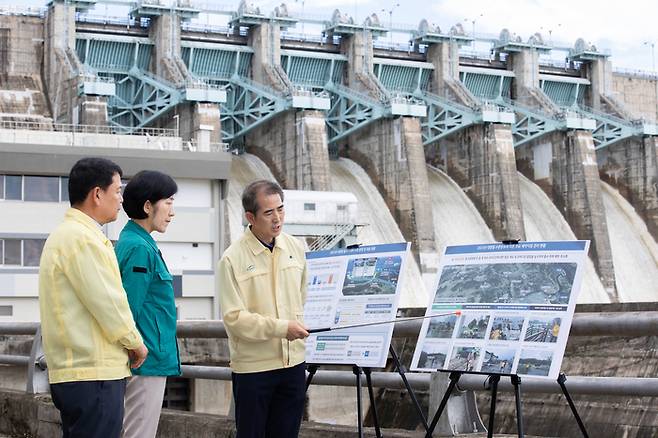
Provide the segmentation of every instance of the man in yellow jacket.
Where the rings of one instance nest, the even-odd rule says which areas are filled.
[[[304,250],[300,242],[282,231],[284,220],[283,192],[277,184],[262,180],[251,183],[243,192],[242,202],[246,218],[250,225],[242,237],[228,248],[219,262],[218,271],[220,306],[229,341],[237,433],[237,438],[293,438],[298,436],[304,406],[305,388],[304,338],[309,334],[303,322],[303,311],[306,294],[306,266]]]
[[[122,203],[121,186],[121,169],[113,162],[99,158],[85,158],[77,162],[70,172],[68,185],[71,208],[67,211],[63,222],[51,233],[44,246],[39,268],[39,298],[42,334],[52,398],[61,415],[64,438],[118,438],[121,434],[125,380],[130,374],[129,365],[135,368],[142,364],[148,352],[135,325],[122,284],[118,265],[112,244],[101,231],[101,226],[115,220]]]

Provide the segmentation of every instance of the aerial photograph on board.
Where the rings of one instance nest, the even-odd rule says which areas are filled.
[[[567,305],[569,300],[577,265],[573,263],[502,263],[500,264],[463,265],[446,266],[443,270],[434,299],[434,303],[491,303],[498,304],[513,303]]]
[[[386,295],[395,293],[400,272],[401,262],[401,257],[397,256],[387,256],[385,257],[373,257],[353,259],[349,261],[346,275],[342,291],[343,295]]]

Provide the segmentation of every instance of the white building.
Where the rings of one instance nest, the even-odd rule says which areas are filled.
[[[38,321],[38,265],[42,247],[48,235],[61,220],[68,206],[67,176],[72,166],[78,159],[89,156],[100,156],[113,160],[122,167],[125,179],[144,169],[159,170],[172,176],[180,187],[174,203],[176,215],[166,234],[153,234],[174,277],[174,287],[180,319],[218,319],[217,292],[214,279],[214,267],[224,247],[225,225],[224,217],[225,201],[231,158],[230,154],[223,152],[191,152],[182,150],[180,138],[167,137],[155,143],[152,137],[126,136],[112,136],[112,146],[104,141],[107,136],[86,134],[85,145],[100,144],[110,147],[75,146],[60,144],[57,132],[25,131],[20,133],[26,142],[18,144],[10,133],[0,132],[0,321]],[[127,218],[122,212],[119,220],[104,227],[104,231],[111,240],[116,240]]]

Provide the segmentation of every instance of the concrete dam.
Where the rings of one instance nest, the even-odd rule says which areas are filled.
[[[95,15],[94,2],[52,3],[48,9],[1,16],[6,39],[2,120],[38,123],[47,127],[59,124],[107,126],[112,132],[130,134],[146,128],[174,129],[186,149],[226,147],[258,156],[285,189],[345,191],[345,171],[365,185],[363,172],[370,178],[367,196],[358,198],[364,221],[362,242],[411,240],[418,270],[428,286],[440,252],[448,243],[553,237],[587,239],[592,241],[590,255],[600,286],[590,274],[582,299],[595,302],[653,301],[651,286],[656,278],[656,181],[655,106],[645,101],[656,93],[656,77],[616,73],[608,56],[578,41],[569,50],[568,63],[559,67],[542,57],[553,49],[538,33],[525,40],[503,29],[486,59],[459,52],[474,39],[457,26],[445,32],[423,22],[409,35],[414,46],[406,51],[377,42],[387,29],[373,16],[362,26],[338,11],[321,23],[323,38],[298,36],[289,31],[299,21],[283,7],[267,14],[243,2],[238,11],[230,11],[226,29],[199,26],[192,19],[205,10],[182,4],[170,10],[150,3],[136,3],[128,20]],[[476,208],[453,210],[466,202],[446,203],[448,187],[459,187]],[[384,205],[397,225],[376,223],[381,211]],[[567,221],[563,233],[550,233],[556,223],[555,210]],[[538,209],[553,218],[551,227],[537,226]],[[412,307],[424,305],[422,294],[407,301]],[[532,195],[532,183],[537,184],[547,196]],[[232,196],[240,180],[227,183]],[[450,217],[461,225],[451,230]],[[378,195],[383,204],[372,204]]]
[[[612,187],[605,182],[601,182],[607,221],[613,225],[610,232],[610,237],[617,284],[622,302],[655,301],[653,284],[658,278],[658,269],[653,269],[656,264],[658,247],[634,208]],[[427,170],[432,204],[434,231],[439,252],[448,245],[495,241],[491,231],[463,190],[441,170],[428,166]],[[360,223],[368,224],[359,234],[359,241],[363,244],[373,244],[379,242],[392,242],[404,239],[397,225],[387,209],[385,202],[368,176],[358,165],[349,159],[339,158],[331,162],[331,182],[333,190],[352,192],[358,197],[360,207]],[[519,173],[519,180],[526,238],[530,241],[559,240],[571,240],[576,238],[568,223],[541,188]],[[231,224],[241,224],[231,228],[231,237],[236,238],[242,231],[242,215],[239,195],[248,182],[258,178],[275,179],[270,170],[255,156],[246,154],[233,159],[232,175],[233,187],[228,200]],[[610,302],[591,260],[587,266],[579,302],[586,303],[603,303]],[[425,287],[416,264],[412,264],[407,276],[403,307],[423,307],[428,297],[418,293]]]
[[[496,38],[478,39],[458,25],[441,29],[418,17],[419,24],[408,29],[389,29],[373,14],[360,24],[339,9],[323,18],[294,17],[283,4],[269,12],[242,1],[231,10],[180,0],[166,6],[155,0],[131,2],[125,15],[115,17],[101,12],[103,0],[54,0],[42,8],[5,8],[0,19],[0,322],[38,322],[38,257],[42,243],[56,222],[68,206],[65,179],[72,164],[81,156],[104,155],[120,164],[128,178],[143,168],[158,168],[171,174],[179,184],[176,220],[159,243],[172,271],[180,320],[219,320],[214,268],[221,254],[244,230],[240,192],[254,179],[268,178],[308,199],[291,198],[295,208],[322,202],[322,194],[347,193],[358,207],[352,228],[341,231],[360,244],[411,242],[413,258],[407,265],[400,306],[408,314],[422,312],[432,294],[441,252],[449,245],[508,240],[591,240],[590,251],[579,300],[586,312],[653,311],[658,298],[658,73],[615,70],[614,58],[579,39],[566,48],[552,45],[539,34],[519,36],[504,28]],[[579,363],[613,351],[598,336],[590,347],[582,337],[570,344],[564,368],[578,374],[654,377],[654,336],[636,342],[611,344],[625,349],[625,358],[586,370]],[[229,412],[230,388],[221,381],[190,378],[172,382],[167,407],[223,415]],[[308,419],[331,423],[354,425],[353,388],[316,386],[311,388]],[[187,364],[227,365],[225,344],[184,343]],[[340,242],[338,222],[295,233],[310,246],[315,241]],[[589,419],[605,431],[606,419],[595,412],[611,412],[620,398],[587,398]],[[554,399],[548,409],[539,396],[527,396],[531,411],[563,419]],[[410,44],[404,47],[384,41],[389,31],[408,32]],[[502,401],[506,430],[513,430],[513,400]],[[202,13],[224,17],[225,25],[205,25],[197,19]],[[380,391],[381,403],[395,405],[399,391]],[[126,217],[103,230],[114,241]],[[417,427],[391,414],[392,427]],[[22,379],[15,370],[1,378],[15,385]],[[483,54],[469,50],[473,41],[490,46]],[[553,50],[568,54],[560,64],[548,57]],[[658,431],[658,422],[642,417],[647,430]],[[406,359],[414,340],[409,338],[400,349]],[[537,433],[556,433],[547,419]],[[632,426],[634,411],[628,408],[623,421]],[[646,368],[635,366],[642,356],[652,359]]]

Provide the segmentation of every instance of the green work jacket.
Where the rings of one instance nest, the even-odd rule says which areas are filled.
[[[149,351],[146,360],[140,368],[132,370],[133,374],[156,376],[180,376],[180,361],[176,335],[176,310],[172,277],[153,238],[146,230],[131,220],[126,225],[121,232],[115,248],[121,274],[123,286],[126,292],[135,323]]]

